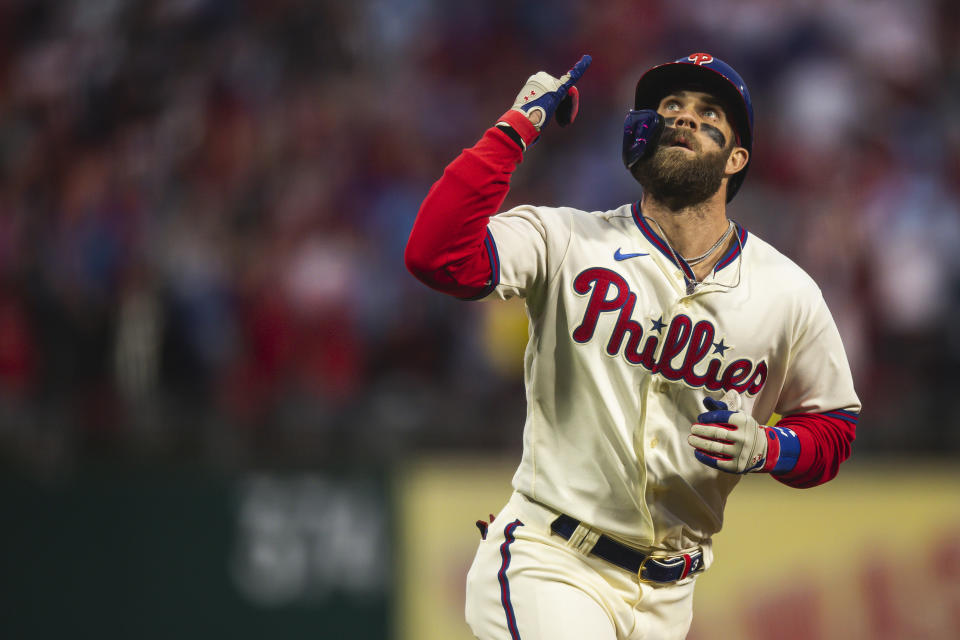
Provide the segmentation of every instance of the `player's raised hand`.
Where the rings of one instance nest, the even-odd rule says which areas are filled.
[[[582,76],[593,60],[589,55],[584,55],[568,72],[558,79],[543,71],[530,76],[511,107],[525,114],[539,131],[543,129],[555,115],[559,126],[565,126],[575,121],[579,104],[579,91],[574,85]]]
[[[726,404],[708,397],[703,401],[707,411],[699,415],[696,422],[692,425],[688,443],[695,448],[695,456],[702,463],[726,472],[741,474],[753,471],[775,473],[785,473],[795,466],[800,449],[798,437],[791,429],[762,426],[751,416],[740,411],[729,411]]]

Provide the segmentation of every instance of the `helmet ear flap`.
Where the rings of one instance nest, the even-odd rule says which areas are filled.
[[[625,167],[631,171],[634,165],[643,158],[651,156],[664,129],[664,120],[656,111],[649,109],[629,111],[625,119],[622,148],[622,157]]]

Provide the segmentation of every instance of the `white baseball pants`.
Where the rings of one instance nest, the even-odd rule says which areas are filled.
[[[584,554],[550,531],[550,524],[558,514],[516,492],[491,525],[486,539],[481,542],[467,577],[465,617],[476,638],[483,640],[668,640],[685,638],[692,620],[692,608],[695,577],[669,586],[641,583],[636,575],[596,557]]]

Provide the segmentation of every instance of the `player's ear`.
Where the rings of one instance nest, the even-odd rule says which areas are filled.
[[[731,176],[741,171],[747,164],[749,160],[749,152],[746,148],[738,146],[734,146],[727,160],[725,171],[726,175]]]

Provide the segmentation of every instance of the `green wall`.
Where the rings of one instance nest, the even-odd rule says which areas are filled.
[[[13,475],[0,475],[0,638],[201,638],[362,638],[387,638],[392,557],[388,537],[390,529],[386,478],[381,474],[262,473],[226,477],[180,470],[142,471],[114,469],[82,472],[63,482],[40,482]]]

